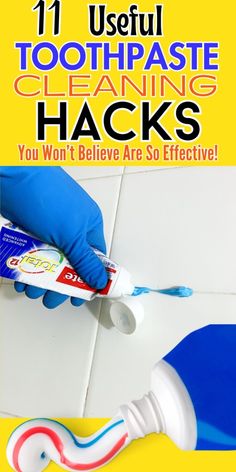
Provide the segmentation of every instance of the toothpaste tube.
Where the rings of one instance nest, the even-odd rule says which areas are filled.
[[[59,249],[44,243],[0,216],[1,237],[0,256],[0,276],[20,282],[55,291],[69,296],[78,297],[85,300],[93,300],[96,296],[101,297],[119,298],[124,295],[131,295],[134,291],[134,286],[131,282],[131,277],[129,273],[98,250],[93,250],[103,263],[108,275],[108,282],[105,288],[99,291],[92,288],[82,280],[72,267],[64,255]]]

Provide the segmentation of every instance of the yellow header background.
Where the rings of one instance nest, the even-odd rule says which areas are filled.
[[[210,452],[202,451],[186,452],[180,451],[165,435],[159,435],[153,434],[143,439],[137,440],[132,443],[125,449],[111,462],[101,470],[108,472],[150,472],[163,471],[167,472],[176,471],[187,472],[212,471],[219,472],[223,470],[234,470],[236,462],[236,451],[224,452]],[[19,419],[2,419],[0,423],[0,468],[1,472],[10,472],[12,471],[6,459],[6,447],[9,437],[16,427],[24,421]],[[60,421],[75,434],[79,436],[87,436],[95,432],[104,425],[107,420],[103,419],[65,419]],[[63,469],[51,462],[49,466],[46,470],[49,472],[59,472]]]
[[[233,147],[235,96],[234,56],[233,40],[235,25],[235,1],[230,0],[226,3],[202,0],[196,2],[163,0],[164,10],[163,17],[164,37],[144,38],[138,37],[130,38],[118,36],[114,37],[94,37],[88,33],[88,2],[79,2],[71,0],[62,1],[62,12],[61,35],[52,36],[51,12],[47,14],[47,27],[45,36],[37,36],[37,12],[32,12],[32,7],[36,5],[36,0],[26,0],[22,2],[12,0],[11,4],[3,2],[0,15],[2,44],[1,53],[1,136],[1,164],[18,165],[61,165],[62,162],[27,161],[20,162],[17,144],[24,144],[29,147],[39,146],[43,143],[36,143],[36,101],[44,99],[42,93],[36,97],[27,98],[17,95],[13,88],[13,83],[18,76],[24,73],[45,75],[31,66],[27,72],[19,72],[19,50],[14,49],[14,42],[25,41],[36,43],[42,41],[50,41],[59,46],[69,41],[110,41],[115,46],[118,41],[142,41],[148,48],[155,39],[160,42],[166,52],[169,44],[175,41],[215,41],[220,43],[220,71],[205,72],[217,76],[218,92],[210,97],[196,97],[189,93],[186,98],[196,101],[202,108],[200,119],[202,126],[202,135],[194,142],[186,143],[175,141],[185,148],[197,144],[207,147],[218,145],[218,160],[210,162],[185,161],[179,162],[148,161],[104,162],[73,162],[69,159],[62,164],[73,165],[198,165],[235,165],[235,151]],[[88,99],[99,127],[102,129],[101,118],[105,107],[117,99],[110,93],[102,93]],[[66,91],[68,72],[58,66],[49,73],[51,92]],[[114,123],[121,131],[126,130],[131,118],[133,128],[139,131],[139,112],[130,117],[126,111],[115,116]],[[69,128],[71,132],[84,99],[80,97],[68,98],[69,104]],[[131,3],[124,0],[107,0],[107,11],[127,12]],[[162,100],[184,100],[167,86],[168,96],[162,98],[158,96],[153,99],[153,113]],[[187,78],[202,72],[186,70],[178,72],[160,71],[156,73],[165,73],[178,84],[180,75],[186,73]],[[161,121],[172,135],[176,122],[171,109]],[[57,142],[57,129],[52,128],[47,131],[47,143],[64,147],[65,143]],[[67,98],[48,97],[47,102],[47,114],[56,114],[58,100]],[[155,2],[150,0],[141,0],[137,2],[140,11],[154,11]],[[123,147],[123,143],[116,143],[102,133],[105,138],[102,145],[106,147]],[[138,103],[142,99],[130,87],[129,96],[125,99]],[[94,89],[97,82],[103,71],[92,72],[91,89]],[[113,66],[110,76],[118,87],[119,81],[119,74]],[[137,80],[142,71],[138,66],[134,72],[129,73],[130,77]],[[141,143],[137,138],[130,142],[130,146],[143,147],[149,143]],[[35,90],[35,83],[26,82],[21,88]],[[82,138],[79,143],[89,146],[93,144],[90,138]],[[152,131],[153,143],[162,145],[161,140]],[[89,74],[90,70],[83,68],[77,74]],[[92,4],[100,4],[99,0],[93,0]],[[155,68],[147,74],[155,74]],[[53,2],[47,2],[48,7]]]

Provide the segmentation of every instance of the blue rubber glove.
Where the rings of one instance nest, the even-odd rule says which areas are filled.
[[[10,167],[4,166],[0,168],[1,182],[1,214],[8,219],[34,235],[44,242],[57,247],[62,251],[78,274],[92,287],[98,289],[105,288],[107,281],[107,275],[103,265],[92,249],[91,245],[105,253],[106,249],[103,231],[103,223],[101,211],[98,206],[79,184],[77,183],[60,167]],[[55,308],[70,297],[55,292],[15,282],[15,288],[17,292],[24,292],[29,298],[34,299],[43,296],[43,303],[48,308]],[[75,306],[79,306],[85,301],[71,296],[71,303]]]

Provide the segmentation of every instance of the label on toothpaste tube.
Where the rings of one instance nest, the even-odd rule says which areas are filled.
[[[18,228],[9,222],[3,220],[1,230],[1,245],[0,268],[0,275],[9,279],[52,290],[68,295],[90,300],[96,296],[108,296],[119,275],[119,266],[108,259],[105,255],[98,251],[94,250],[105,266],[108,276],[108,282],[105,288],[98,292],[83,281],[69,263],[61,251],[51,246],[44,243]]]

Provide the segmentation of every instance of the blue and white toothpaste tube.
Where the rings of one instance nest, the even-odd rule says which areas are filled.
[[[97,291],[84,282],[72,267],[62,252],[58,249],[42,242],[5,219],[0,216],[0,225],[1,229],[0,244],[0,276],[10,279],[42,288],[52,290],[69,296],[78,297],[88,301],[93,299],[97,296],[102,297],[119,298],[124,295],[132,295],[135,288],[131,281],[131,276],[125,269],[109,259],[106,255],[95,249],[93,250],[101,260],[105,267],[108,275],[108,283],[104,289]]]

